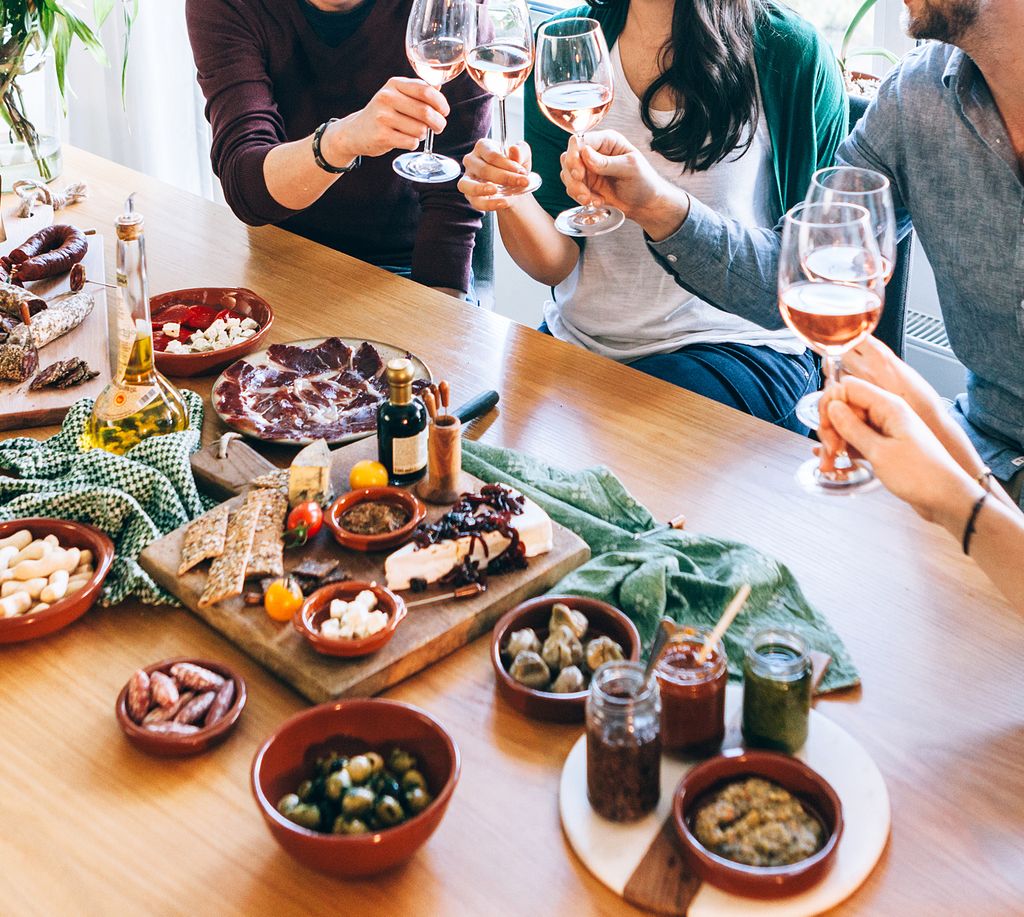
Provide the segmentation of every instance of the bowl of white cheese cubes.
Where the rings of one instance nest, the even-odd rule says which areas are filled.
[[[151,297],[151,307],[155,362],[160,371],[170,376],[189,377],[215,373],[260,347],[270,330],[273,320],[273,311],[267,302],[251,290],[240,288],[193,288],[168,292]]]
[[[347,581],[325,586],[310,595],[293,619],[294,626],[318,653],[349,658],[368,655],[379,650],[390,640],[398,626],[408,613],[404,599],[378,583]]]

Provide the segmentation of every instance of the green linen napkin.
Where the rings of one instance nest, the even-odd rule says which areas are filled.
[[[827,621],[807,602],[791,572],[784,565],[743,544],[672,530],[638,541],[632,536],[657,524],[651,513],[630,495],[618,478],[604,466],[573,472],[554,468],[518,452],[467,440],[463,444],[463,468],[487,482],[503,482],[515,487],[542,506],[553,519],[580,535],[591,548],[593,559],[565,577],[551,590],[601,599],[625,611],[637,625],[645,647],[649,647],[660,616],[667,615],[678,622],[712,627],[737,589],[745,582],[752,584],[751,597],[725,637],[731,679],[742,677],[742,660],[747,638],[761,628],[776,626],[799,631],[811,648],[833,656],[819,691],[828,692],[859,684],[859,675],[843,643]]]
[[[106,532],[115,543],[116,554],[101,597],[102,604],[115,605],[130,596],[149,604],[177,604],[175,599],[159,587],[136,561],[147,544],[179,527],[211,507],[213,502],[198,493],[189,458],[199,448],[203,417],[203,401],[197,393],[186,390],[181,392],[189,413],[189,430],[147,439],[121,457],[101,449],[83,449],[81,443],[94,401],[85,397],[70,408],[59,433],[45,441],[17,437],[0,443],[0,471],[17,472],[17,479],[0,473],[0,521],[37,516],[59,518],[89,523]]]

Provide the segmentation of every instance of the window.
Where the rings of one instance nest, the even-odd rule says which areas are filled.
[[[846,29],[863,0],[795,0],[789,0],[789,4],[792,8],[814,24],[825,36],[838,53]],[[852,41],[852,48],[867,47],[873,44],[875,9],[871,9],[865,16],[859,25]]]

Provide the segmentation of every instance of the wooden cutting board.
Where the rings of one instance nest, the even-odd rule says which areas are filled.
[[[77,357],[86,360],[91,368],[100,372],[99,376],[83,384],[65,389],[29,390],[31,378],[20,383],[0,382],[0,431],[60,423],[70,406],[83,397],[95,398],[111,380],[108,350],[107,300],[105,288],[91,284],[85,288],[94,296],[94,308],[82,324],[39,351],[40,369],[56,361]],[[0,245],[0,254],[7,254],[41,227],[38,220],[20,220],[7,217],[5,223],[8,240]],[[90,235],[88,252],[83,262],[88,277],[105,283],[103,238],[97,235]],[[56,278],[26,284],[27,289],[46,300],[69,290],[69,275],[65,274]]]
[[[207,623],[310,700],[319,703],[347,696],[370,696],[380,692],[446,656],[487,631],[505,611],[524,600],[542,593],[590,557],[589,547],[576,534],[554,522],[554,546],[550,553],[530,559],[527,569],[489,578],[487,592],[464,600],[411,609],[388,644],[373,655],[353,660],[318,655],[290,623],[273,623],[260,606],[245,606],[240,596],[204,609],[197,604],[206,580],[207,563],[182,577],[176,575],[185,528],[179,529],[148,546],[139,559],[142,566],[161,585]],[[286,551],[285,568],[289,571],[309,556],[318,560],[338,559],[353,579],[383,581],[384,554],[353,552],[338,546],[326,528],[304,549]],[[375,457],[376,441],[372,438],[334,451],[333,475],[336,493],[345,492],[349,469],[361,458]],[[238,466],[260,473],[251,451],[243,443],[237,455],[246,457]],[[427,521],[435,521],[448,507],[428,505]],[[482,483],[470,475],[464,475],[465,490],[475,489]],[[217,476],[221,487],[227,486],[231,472],[222,468]],[[441,590],[433,588],[420,595],[402,594],[407,598],[422,598]],[[197,459],[198,466],[213,453],[205,451]],[[232,442],[229,455],[241,445]]]

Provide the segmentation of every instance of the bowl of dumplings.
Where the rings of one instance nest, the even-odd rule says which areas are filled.
[[[530,718],[565,723],[582,722],[591,677],[598,667],[606,662],[624,659],[639,661],[641,642],[636,626],[625,614],[605,602],[577,596],[549,595],[527,601],[513,608],[498,621],[492,636],[491,656],[499,692],[510,705]]]

